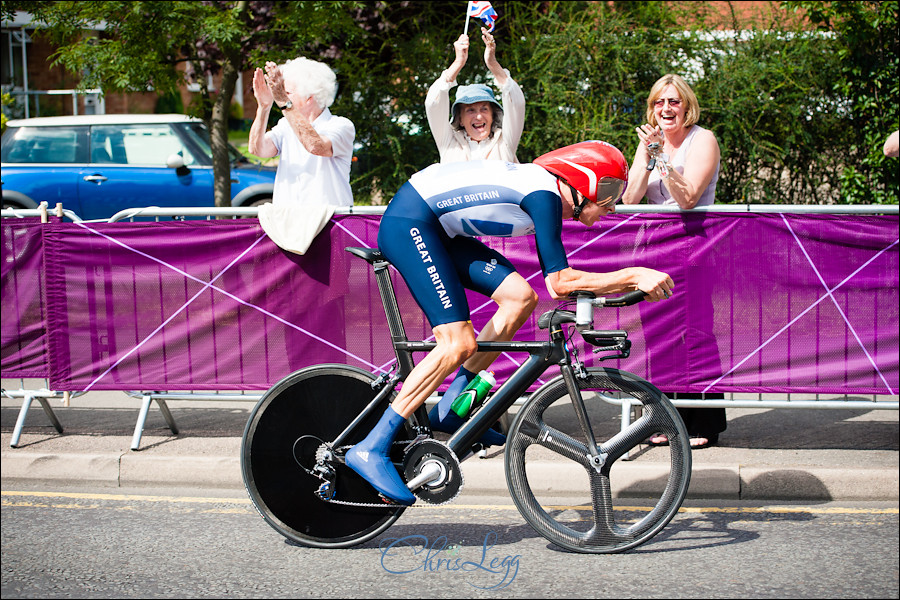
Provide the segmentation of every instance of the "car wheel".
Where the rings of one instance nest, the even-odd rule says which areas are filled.
[[[273,202],[273,197],[261,197],[243,206],[250,207],[258,207],[264,204]],[[241,217],[244,218],[252,218],[250,217]]]
[[[14,210],[25,209],[26,207],[20,204],[10,200],[4,197],[2,201],[2,209],[10,209]]]

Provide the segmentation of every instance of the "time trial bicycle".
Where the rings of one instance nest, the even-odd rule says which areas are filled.
[[[677,410],[660,390],[637,375],[615,368],[585,367],[571,341],[576,332],[591,345],[601,360],[628,357],[631,344],[624,330],[593,330],[593,308],[626,306],[642,301],[644,292],[636,291],[617,298],[603,298],[584,291],[539,317],[539,328],[548,330],[548,341],[478,342],[478,352],[527,353],[527,359],[445,443],[433,437],[425,405],[416,411],[392,446],[391,458],[410,489],[423,504],[441,504],[452,501],[464,486],[460,460],[472,456],[479,438],[518,401],[546,370],[557,364],[560,373],[528,396],[507,432],[504,466],[509,493],[524,519],[546,539],[568,550],[589,553],[622,552],[644,543],[664,528],[678,511],[686,495],[691,473],[691,451],[687,432]],[[324,364],[304,368],[285,377],[263,395],[251,413],[242,438],[241,463],[243,479],[252,502],[266,522],[291,541],[315,548],[342,548],[364,543],[388,529],[409,508],[389,502],[343,462],[346,451],[367,436],[396,394],[396,386],[406,378],[414,366],[413,353],[433,350],[435,342],[408,340],[391,279],[390,264],[376,248],[346,248],[372,265],[397,360],[390,372],[378,374],[345,364]],[[665,474],[648,489],[656,490],[645,507],[620,507],[616,484],[617,465],[654,433],[666,434],[670,443],[653,451],[667,454]],[[584,504],[555,506],[551,488],[529,464],[536,464],[549,453],[582,466]],[[606,439],[598,439],[600,407],[606,402],[624,402],[641,406],[641,416],[623,430],[617,430]]]

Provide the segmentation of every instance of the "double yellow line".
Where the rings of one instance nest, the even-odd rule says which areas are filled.
[[[247,498],[169,496],[126,494],[59,492],[16,491],[0,491],[3,506],[50,506],[50,502],[64,500],[130,502],[148,502],[178,504],[226,504],[246,506],[250,509],[251,501]],[[686,513],[778,514],[799,513],[822,514],[898,514],[898,508],[862,508],[831,506],[814,507],[808,506],[771,506],[724,507],[696,507],[682,506],[679,512]],[[422,508],[469,510],[518,510],[512,505],[488,505],[450,504],[433,507],[424,504]],[[588,505],[569,506],[561,505],[544,507],[553,510],[591,510]],[[627,511],[650,511],[651,507],[635,506],[617,506],[614,510]],[[54,503],[57,507],[71,506]]]

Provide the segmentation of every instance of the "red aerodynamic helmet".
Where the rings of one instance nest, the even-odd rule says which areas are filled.
[[[621,151],[609,143],[597,140],[590,140],[577,143],[546,153],[533,161],[561,179],[583,195],[590,202],[606,204],[605,199],[610,198],[609,205],[617,202],[625,191],[628,175],[628,165]]]

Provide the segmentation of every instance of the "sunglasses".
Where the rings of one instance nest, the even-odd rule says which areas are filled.
[[[599,182],[597,201],[598,206],[603,207],[610,206],[616,203],[621,197],[625,190],[626,182],[620,179],[609,177],[602,177]]]
[[[661,98],[654,101],[653,103],[655,107],[663,107],[667,101],[670,107],[675,108],[682,104],[682,100],[675,98],[664,98],[666,99]]]
[[[598,199],[595,203],[601,208],[614,205],[621,197],[625,189],[626,182],[620,179],[609,177],[601,177],[598,183],[597,197]],[[574,221],[578,219],[585,208],[590,204],[590,200],[581,194],[582,202],[578,205],[577,200],[580,194],[573,186],[560,178],[561,182],[569,187],[573,199],[576,203],[573,216]]]

